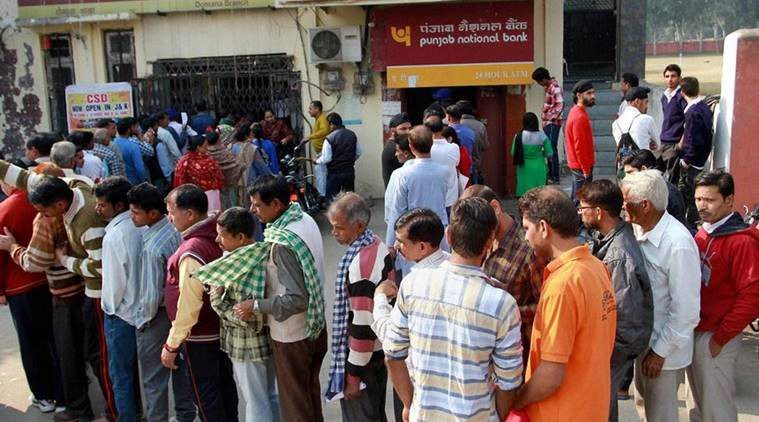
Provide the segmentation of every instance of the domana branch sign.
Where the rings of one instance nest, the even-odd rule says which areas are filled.
[[[533,63],[534,42],[533,37],[533,1],[510,1],[505,2],[467,3],[399,6],[382,9],[375,12],[373,17],[372,40],[374,70],[387,70],[387,83],[389,88],[448,86],[529,84]]]

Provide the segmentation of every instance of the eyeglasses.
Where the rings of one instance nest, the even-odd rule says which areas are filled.
[[[577,212],[578,214],[582,214],[583,211],[587,209],[591,209],[600,208],[597,206],[578,206],[577,208]]]

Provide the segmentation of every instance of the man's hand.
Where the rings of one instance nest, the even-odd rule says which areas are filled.
[[[64,262],[67,256],[68,248],[68,244],[64,242],[63,244],[57,246],[55,250],[56,261],[57,261],[59,265],[63,265]]]
[[[7,300],[5,295],[0,295],[0,306],[4,306],[7,305]]]
[[[171,352],[164,347],[161,352],[161,362],[163,366],[169,369],[175,370],[179,369],[175,362],[177,354],[177,352]]]
[[[409,422],[410,418],[410,408],[406,406],[404,406],[402,413],[402,418],[403,422]]]
[[[395,259],[397,254],[397,250],[393,246],[389,246],[391,247],[388,247],[388,253],[393,260]]]
[[[299,145],[303,145],[310,141],[310,139],[308,138],[304,138],[304,139],[300,141]]]
[[[715,341],[713,336],[712,336],[709,341],[708,348],[709,346],[709,351],[712,358],[716,358],[721,352],[723,346],[720,345]]]
[[[359,378],[346,375],[346,380],[344,390],[344,398],[347,400],[351,400],[357,398],[361,394],[360,387],[360,380]]]
[[[666,359],[656,354],[653,350],[649,350],[646,356],[643,360],[642,365],[642,371],[645,376],[649,378],[656,378],[660,375],[663,364]]]
[[[385,295],[389,299],[395,298],[397,296],[398,288],[393,280],[384,280],[377,286],[375,290],[375,294],[380,293]]]
[[[244,321],[250,321],[253,317],[253,303],[254,299],[249,299],[234,305],[233,310],[237,317]]]
[[[5,226],[4,231],[5,235],[0,235],[0,250],[11,252],[10,251],[15,243],[16,245],[16,240],[12,233]]]

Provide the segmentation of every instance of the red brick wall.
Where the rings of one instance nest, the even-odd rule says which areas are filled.
[[[682,54],[705,53],[714,52],[721,53],[723,46],[723,40],[705,39],[700,43],[696,40],[690,40],[682,43]],[[646,43],[646,55],[671,55],[680,53],[680,43],[676,42],[660,42],[656,44],[656,54],[654,54],[654,47],[653,43]]]

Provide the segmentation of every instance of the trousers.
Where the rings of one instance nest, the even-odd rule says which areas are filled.
[[[691,422],[737,422],[738,414],[735,399],[736,388],[735,377],[735,368],[740,346],[741,336],[738,335],[725,344],[717,357],[712,358],[709,348],[709,342],[713,334],[709,332],[696,332],[694,339],[694,352],[692,364],[686,371],[686,377],[689,388],[686,404]]]
[[[314,340],[308,339],[290,343],[282,343],[272,340],[277,378],[281,416],[283,421],[299,421],[322,422],[323,418],[321,405],[322,401],[319,377],[322,362],[327,351],[327,334],[325,330]]]
[[[209,342],[185,342],[181,350],[182,356],[187,361],[189,374],[195,401],[201,421],[206,422],[236,422],[238,418],[238,398],[236,385],[234,379],[231,361],[226,354],[221,351],[219,340]]]

